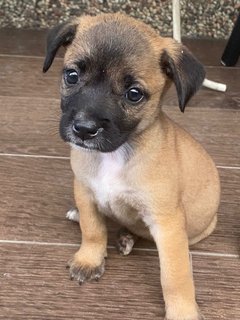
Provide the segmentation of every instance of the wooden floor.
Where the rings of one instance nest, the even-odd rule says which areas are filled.
[[[101,320],[144,319],[158,320],[163,319],[164,310],[162,294],[159,281],[159,263],[155,245],[149,242],[140,241],[131,255],[127,257],[119,256],[114,247],[115,236],[118,226],[109,221],[109,255],[105,276],[97,283],[88,283],[81,287],[69,280],[68,272],[65,268],[66,262],[78,248],[81,238],[78,225],[65,219],[65,213],[73,205],[72,184],[72,175],[69,163],[69,149],[58,137],[59,101],[58,83],[62,62],[61,57],[56,59],[51,70],[45,76],[41,73],[44,50],[44,32],[0,30],[0,140],[0,249],[1,253],[0,266],[0,319],[18,320],[32,319],[36,320],[65,319]],[[209,238],[191,248],[191,255],[198,303],[205,317],[210,320],[225,319],[240,319],[240,265],[239,260],[240,220],[240,67],[225,68],[218,65],[225,43],[221,41],[187,41],[187,44],[206,66],[208,79],[226,82],[229,91],[223,93],[202,89],[191,101],[184,114],[178,110],[174,88],[173,87],[165,100],[164,109],[174,119],[193,134],[205,147],[214,159],[219,169],[222,185],[222,195],[217,228]]]

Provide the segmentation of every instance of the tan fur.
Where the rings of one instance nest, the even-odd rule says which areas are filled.
[[[140,67],[139,62],[130,57],[131,63],[141,79],[150,91],[152,98],[149,102],[149,106],[139,113],[141,120],[133,142],[128,161],[121,164],[121,155],[116,152],[105,159],[117,167],[112,171],[115,182],[111,184],[106,203],[101,204],[102,198],[97,193],[101,194],[96,185],[96,178],[100,172],[103,159],[99,152],[71,149],[71,163],[75,178],[74,190],[76,203],[80,213],[80,224],[82,232],[82,245],[71,264],[72,268],[82,268],[93,269],[102,263],[106,254],[107,234],[103,216],[107,215],[117,220],[131,231],[140,236],[152,239],[156,242],[160,257],[161,275],[161,280],[166,308],[166,318],[170,320],[196,320],[201,318],[195,300],[195,294],[188,253],[188,244],[196,243],[210,234],[214,228],[217,220],[216,215],[219,202],[220,187],[218,174],[214,164],[210,157],[202,147],[191,136],[172,121],[159,109],[159,101],[169,84],[166,76],[158,70],[160,53],[166,48],[176,60],[181,53],[180,45],[175,43],[172,39],[161,38],[149,27],[142,23],[122,15],[115,15],[116,19],[130,27],[140,29],[149,45],[150,49],[142,58]],[[80,17],[76,36],[66,53],[64,60],[65,65],[70,66],[76,57],[89,50],[88,43],[84,36],[84,32],[101,21],[111,20],[114,15],[101,15],[96,17]],[[108,70],[111,76],[117,77],[117,70]],[[98,183],[104,182],[107,189],[104,173]],[[115,188],[119,188],[120,194],[113,193]]]

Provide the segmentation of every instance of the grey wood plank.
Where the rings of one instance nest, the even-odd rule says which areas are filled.
[[[144,252],[125,257],[119,256],[114,250],[109,250],[109,258],[107,259],[106,272],[99,282],[88,283],[80,287],[77,283],[69,280],[68,272],[65,268],[66,262],[72,255],[77,248],[19,245],[13,245],[1,244],[0,249],[1,254],[0,269],[1,288],[0,297],[0,304],[1,310],[0,319],[16,320],[35,319],[41,320],[70,319],[113,319],[118,320],[123,319],[163,319],[164,310],[162,294],[159,279],[159,263],[157,255]],[[240,314],[239,301],[240,290],[239,285],[239,261],[235,259],[213,257],[193,256],[193,269],[198,303],[206,319],[216,320],[223,319],[239,319]]]
[[[41,56],[44,56],[45,52],[45,48],[46,36],[47,31],[45,30],[18,29],[8,28],[0,28],[0,37],[1,43],[0,50],[0,54],[17,55]]]
[[[240,318],[240,307],[239,303],[240,285],[240,277],[239,270],[240,264],[239,259],[219,258],[199,256],[198,257],[193,255],[193,272],[196,289],[196,294],[200,309],[201,309],[206,319],[231,319],[236,320]]]
[[[59,98],[59,89],[60,77],[63,61],[62,59],[55,59],[52,67],[47,74],[42,74],[42,70],[43,58],[26,57],[0,56],[0,62],[1,66],[0,75],[1,82],[0,95],[9,96],[35,97],[54,98]],[[223,82],[227,84],[228,88],[227,92],[221,93],[207,89],[200,90],[194,98],[189,102],[188,107],[207,107],[233,109],[239,110],[240,107],[239,92],[240,68],[208,67],[210,68],[206,68],[208,78],[212,80]],[[171,106],[177,106],[177,99],[175,90],[173,87],[164,99],[164,105]]]
[[[77,222],[66,221],[65,214],[70,207],[74,204],[72,190],[72,174],[68,160],[7,157],[1,155],[0,160],[0,179],[1,183],[0,188],[0,239],[15,240],[78,244],[82,240]],[[222,183],[222,200],[219,212],[219,221],[216,231],[208,238],[196,245],[192,247],[193,250],[226,254],[239,254],[239,246],[240,226],[237,222],[239,218],[240,180],[240,170],[228,170],[222,169],[220,172]],[[115,223],[109,221],[108,229],[109,233],[109,245],[115,245],[116,236],[119,226]],[[139,248],[156,248],[153,242],[142,240],[135,246]]]
[[[204,65],[209,66],[220,66],[221,57],[223,53],[227,41],[225,40],[202,39],[201,39],[183,38],[182,40],[183,44],[187,46],[190,50]]]
[[[0,104],[4,109],[0,118],[0,132],[1,140],[0,153],[12,153],[59,156],[69,156],[69,148],[60,138],[58,131],[60,115],[60,100],[39,98],[7,97],[2,96],[0,99]],[[227,110],[207,108],[188,108],[183,115],[177,107],[172,108],[168,107],[164,107],[164,111],[176,122],[188,131],[203,145],[213,158],[217,165],[228,166],[240,166],[240,146],[239,142],[240,128],[239,124],[240,118],[240,113],[235,110]]]
[[[45,46],[47,30],[16,29],[2,28],[0,31],[0,37],[1,41],[0,54],[18,55],[37,56],[44,56],[45,52]],[[226,40],[207,39],[203,39],[183,38],[182,41],[195,55],[202,63],[208,66],[219,66],[222,54],[226,45]],[[61,57],[63,53],[61,51],[60,55]]]
[[[80,244],[81,236],[78,224],[67,220],[65,216],[67,211],[71,208],[74,203],[73,198],[73,177],[68,160],[63,160],[39,158],[25,158],[11,157],[0,156],[0,218],[0,239],[17,240],[29,240],[45,242],[71,243]],[[113,245],[118,228],[115,224],[110,223],[110,230],[109,230],[111,242]]]
[[[1,115],[0,120],[0,134],[1,140],[0,153],[13,153],[58,156],[69,156],[69,147],[60,138],[59,132],[60,108],[60,100],[38,98],[0,97],[0,104],[4,111]]]
[[[151,258],[145,257],[145,264],[140,263],[139,277],[136,274],[139,257],[135,255],[126,260],[110,251],[105,275],[98,283],[94,282],[80,286],[75,282],[69,280],[68,271],[65,267],[68,260],[75,252],[77,248],[29,246],[12,246],[0,245],[1,259],[0,265],[1,285],[0,301],[1,312],[0,319],[42,319],[46,320],[55,319],[123,319],[134,319],[139,316],[142,320],[148,316],[159,319],[163,305],[158,277],[158,268],[157,257],[154,265],[150,266]],[[152,276],[148,283],[141,283],[146,280],[145,267]]]
[[[9,96],[32,97],[59,98],[59,91],[60,75],[62,67],[63,59],[55,59],[52,69],[51,68],[47,74],[42,74],[42,67],[44,58],[25,57],[4,56],[0,56],[0,61],[1,67],[0,74],[1,84],[0,91],[0,95]]]
[[[227,88],[226,92],[220,92],[203,87],[198,91],[196,95],[192,97],[187,106],[186,109],[192,108],[205,107],[217,109],[231,109],[240,110],[239,90],[240,86],[240,68],[210,67],[206,67],[206,77],[210,80],[226,84]],[[173,85],[167,93],[163,101],[163,106],[178,106],[178,101],[176,91]]]

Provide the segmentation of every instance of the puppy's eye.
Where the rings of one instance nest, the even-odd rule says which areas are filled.
[[[130,101],[132,103],[137,103],[141,101],[143,99],[144,95],[142,91],[138,88],[133,88],[129,89],[125,95],[126,99]]]
[[[71,84],[76,84],[78,81],[79,77],[77,71],[73,69],[68,69],[70,70],[66,70],[65,73],[65,82],[68,84],[73,85]]]

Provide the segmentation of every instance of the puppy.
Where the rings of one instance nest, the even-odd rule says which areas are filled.
[[[71,165],[75,176],[74,185],[75,202],[80,214],[80,225],[82,233],[81,247],[70,263],[70,275],[80,283],[93,279],[97,279],[103,274],[107,247],[107,231],[105,221],[106,216],[112,217],[132,233],[155,241],[160,256],[161,282],[166,309],[166,320],[194,320],[202,319],[195,300],[195,292],[189,258],[188,245],[200,241],[213,231],[217,220],[216,213],[219,203],[220,187],[218,173],[212,160],[199,143],[164,114],[161,109],[161,100],[172,82],[175,84],[180,108],[183,113],[186,103],[202,84],[205,74],[203,67],[184,46],[169,38],[162,38],[153,29],[141,22],[121,14],[103,14],[95,17],[83,16],[71,22],[57,26],[50,31],[47,42],[47,52],[43,68],[44,73],[49,69],[60,46],[66,46],[61,87],[61,103],[62,115],[60,125],[60,132],[62,139],[71,145]]]

